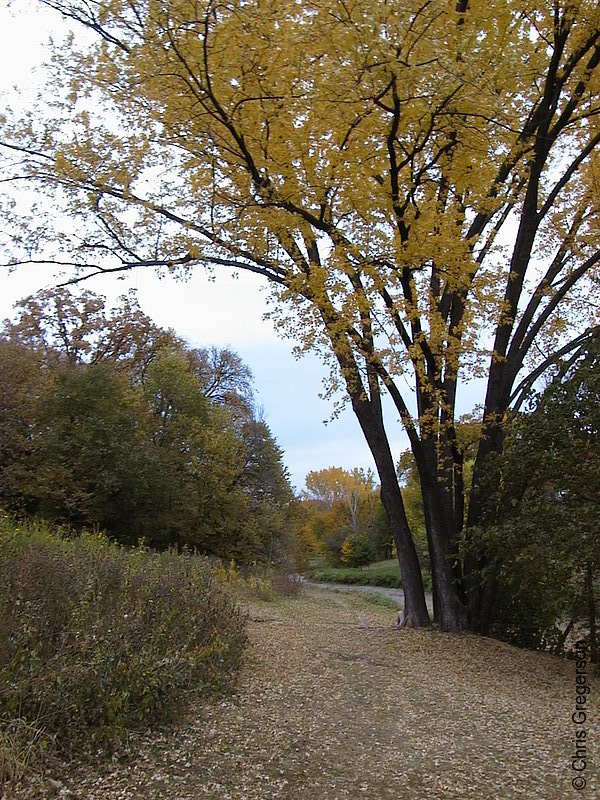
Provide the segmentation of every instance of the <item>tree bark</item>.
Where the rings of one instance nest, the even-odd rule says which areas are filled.
[[[434,609],[434,620],[443,631],[458,632],[464,629],[466,622],[466,612],[458,596],[453,567],[453,556],[450,545],[452,536],[448,528],[448,520],[445,516],[441,500],[435,486],[430,485],[422,486],[422,490],[432,577]]]
[[[425,594],[420,565],[405,511],[395,467],[381,418],[372,402],[362,398],[352,398],[352,406],[374,459],[380,480],[382,503],[387,515],[390,528],[396,547],[401,573],[405,604],[404,613],[404,627],[429,627],[431,623],[425,600]]]
[[[491,577],[492,571],[485,568],[491,563],[484,553],[476,553],[469,549],[470,537],[467,541],[467,551],[464,562],[463,575],[463,591],[466,596],[468,628],[474,632],[486,635],[489,629],[495,599],[496,583]],[[482,435],[474,467],[473,480],[467,522],[467,536],[473,530],[484,523],[485,497],[494,491],[500,479],[486,474],[486,463],[491,454],[499,451],[500,445],[494,436],[484,440]]]

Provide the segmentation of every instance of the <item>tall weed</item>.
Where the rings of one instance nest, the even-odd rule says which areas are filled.
[[[258,599],[269,603],[279,597],[294,596],[300,592],[300,581],[290,569],[269,567],[256,565],[252,567],[240,570],[233,559],[227,564],[217,559],[213,564],[213,575],[219,584],[224,585],[242,600]]]
[[[2,711],[0,747],[4,773],[17,773],[22,758],[10,749],[18,727],[20,743],[27,730],[39,732],[37,738],[51,739],[63,753],[93,744],[107,744],[124,737],[133,728],[172,719],[181,709],[190,694],[226,690],[233,684],[245,641],[244,617],[229,592],[214,576],[206,560],[188,553],[152,553],[142,549],[126,550],[107,541],[101,534],[87,534],[72,539],[33,523],[20,527],[5,516],[0,518],[0,707]]]

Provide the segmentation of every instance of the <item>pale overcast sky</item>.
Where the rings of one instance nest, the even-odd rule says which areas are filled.
[[[339,417],[325,425],[323,421],[331,417],[333,404],[317,398],[327,373],[317,357],[309,355],[298,361],[292,357],[293,342],[279,340],[270,324],[261,318],[267,306],[259,277],[243,273],[237,280],[223,274],[214,284],[199,270],[189,282],[177,282],[170,278],[159,279],[153,272],[134,271],[121,280],[101,278],[91,279],[86,286],[94,292],[107,295],[109,302],[135,287],[142,310],[159,325],[172,328],[192,344],[204,346],[228,346],[239,354],[252,370],[258,403],[263,407],[265,418],[284,453],[284,459],[294,486],[301,490],[307,471],[332,466],[373,468],[373,461],[351,410],[345,409]],[[0,6],[0,86],[9,104],[23,102],[35,94],[35,85],[43,82],[43,71],[38,67],[44,58],[44,45],[58,15],[42,10],[34,0],[18,0],[12,6],[15,14]],[[0,271],[0,321],[11,316],[13,303],[57,281],[49,267],[24,267],[9,275],[6,270]],[[395,458],[409,445],[394,410],[388,405],[388,427]],[[17,94],[11,87],[17,85]]]

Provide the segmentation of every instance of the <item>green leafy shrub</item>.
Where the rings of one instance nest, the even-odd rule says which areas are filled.
[[[245,642],[244,618],[228,591],[213,576],[207,561],[189,553],[153,553],[140,549],[129,551],[108,542],[101,534],[87,534],[72,540],[32,524],[20,528],[4,516],[0,521],[0,703],[4,742],[18,719],[53,739],[60,751],[72,751],[87,743],[107,745],[125,736],[130,729],[175,718],[190,695],[225,690],[232,686]]]
[[[342,544],[341,551],[341,560],[344,565],[351,567],[359,567],[368,565],[375,560],[376,556],[375,547],[369,538],[364,534],[357,535],[353,534],[345,538]]]

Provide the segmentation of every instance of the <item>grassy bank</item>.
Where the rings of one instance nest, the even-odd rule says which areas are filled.
[[[384,561],[361,568],[335,567],[320,567],[312,570],[309,575],[310,580],[316,582],[379,586],[393,588],[402,588],[400,569],[397,561],[393,560]],[[431,581],[429,573],[423,572],[423,580],[427,591],[431,590]]]
[[[0,787],[44,759],[47,752],[74,752],[124,739],[134,729],[171,720],[183,710],[192,696],[227,689],[234,683],[246,637],[243,616],[226,587],[205,560],[190,554],[152,553],[142,549],[124,550],[97,533],[70,539],[40,524],[19,525],[3,514],[0,523]]]

